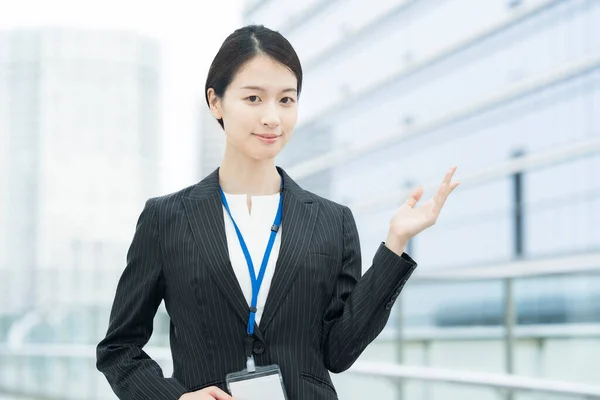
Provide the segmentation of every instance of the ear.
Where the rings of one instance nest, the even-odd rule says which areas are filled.
[[[217,119],[222,119],[222,115],[221,102],[220,98],[217,96],[213,88],[209,88],[207,91],[207,96],[210,110],[213,116]]]

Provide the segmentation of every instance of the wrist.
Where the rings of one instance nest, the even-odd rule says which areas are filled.
[[[399,236],[389,232],[385,242],[385,246],[390,250],[400,256],[403,254],[408,242],[409,238],[403,236]]]

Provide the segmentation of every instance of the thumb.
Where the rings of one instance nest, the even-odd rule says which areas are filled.
[[[421,198],[423,194],[423,188],[422,186],[418,186],[411,194],[404,204],[406,204],[410,207],[413,208]]]
[[[233,400],[233,397],[232,397],[228,394],[220,389],[216,387],[212,388],[211,389],[208,393],[210,395],[216,400]]]

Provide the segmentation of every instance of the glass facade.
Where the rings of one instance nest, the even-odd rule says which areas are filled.
[[[102,375],[95,370],[95,346],[105,333],[111,301],[139,213],[146,199],[158,193],[157,183],[160,82],[160,51],[155,41],[131,33],[55,28],[0,31],[0,118],[1,124],[0,221],[0,394],[12,395],[49,396],[59,399],[95,398],[102,393],[111,399],[111,393]],[[160,341],[161,331],[157,329],[156,341]]]
[[[600,352],[598,294],[600,275],[595,268],[590,273],[540,274],[507,280],[496,278],[495,271],[528,270],[539,264],[546,270],[564,259],[576,268],[578,255],[594,257],[594,268],[598,267],[600,208],[600,156],[598,149],[600,132],[600,3],[593,1],[508,1],[442,0],[365,2],[351,0],[316,3],[314,14],[300,13],[292,27],[282,15],[288,1],[269,2],[268,12],[249,8],[245,22],[262,24],[280,30],[296,48],[304,67],[304,86],[300,101],[301,116],[297,130],[279,161],[305,188],[351,206],[361,234],[365,271],[379,243],[385,239],[390,218],[409,187],[425,184],[424,200],[432,195],[448,167],[458,165],[457,179],[466,181],[450,198],[436,226],[413,239],[408,249],[425,275],[445,274],[446,280],[413,279],[406,286],[383,335],[363,354],[360,361],[389,362],[481,372],[509,372],[524,376],[598,383],[600,366],[591,355]],[[496,390],[407,381],[402,390],[385,380],[343,375],[336,377],[341,398],[362,398],[374,389],[383,398],[496,398]],[[507,353],[505,335],[507,292],[515,311],[512,350]],[[470,277],[460,280],[461,271],[470,272]]]

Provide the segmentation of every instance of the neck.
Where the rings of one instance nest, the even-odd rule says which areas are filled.
[[[281,183],[281,178],[275,166],[274,160],[254,160],[244,157],[234,155],[232,151],[226,149],[219,171],[219,182],[224,192],[232,194],[246,194],[250,196],[267,195],[279,192]]]

